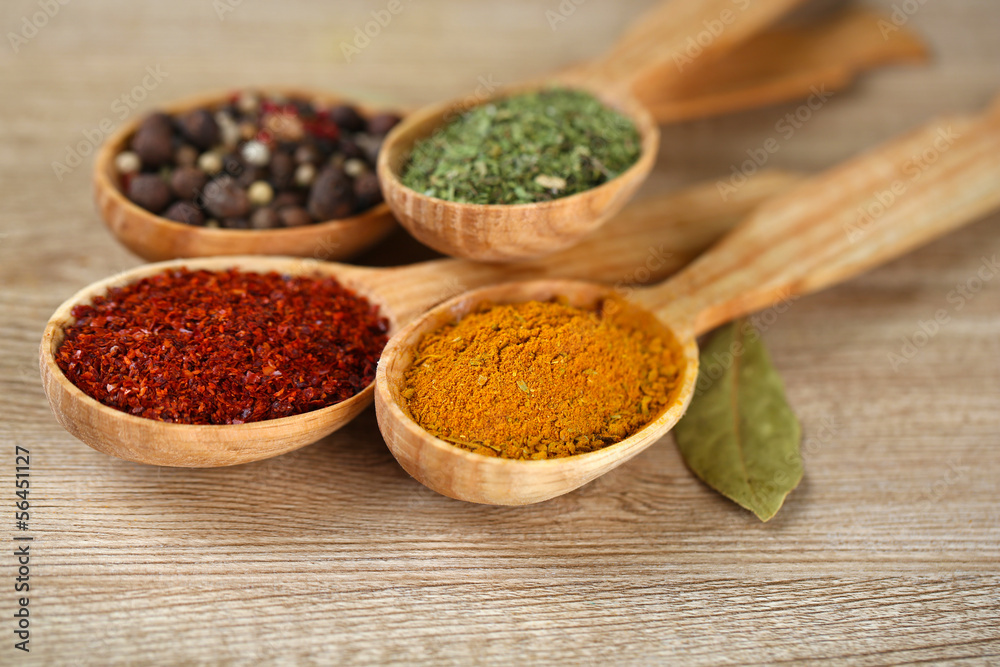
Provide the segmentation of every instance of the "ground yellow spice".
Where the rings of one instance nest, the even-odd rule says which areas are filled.
[[[418,346],[413,364],[406,372],[402,394],[411,417],[433,435],[475,453],[514,459],[538,459],[562,457],[593,451],[623,440],[651,421],[670,403],[679,375],[679,356],[673,343],[649,332],[648,322],[639,321],[632,310],[615,301],[604,303],[599,313],[559,302],[533,302],[510,305],[486,305],[455,323],[426,335]]]

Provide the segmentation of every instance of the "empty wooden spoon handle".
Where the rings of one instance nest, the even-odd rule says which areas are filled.
[[[605,56],[566,76],[580,77],[600,87],[635,93],[634,86],[649,74],[668,70],[680,77],[693,61],[710,62],[727,53],[772,23],[804,0],[703,0],[697,3],[686,0],[668,0],[657,5],[633,23]]]
[[[513,280],[543,278],[565,278],[588,279],[615,285],[625,291],[625,286],[658,282],[680,269],[733,228],[745,215],[768,199],[789,189],[801,180],[800,176],[782,172],[762,172],[731,198],[722,200],[715,182],[704,183],[666,195],[647,198],[631,203],[603,228],[573,248],[535,261],[515,264],[485,264],[464,260],[446,259],[379,271],[365,281],[379,292],[393,295],[394,314],[401,325],[438,303],[473,288]]]
[[[927,47],[915,33],[891,23],[888,18],[860,7],[849,6],[828,17],[815,19],[806,24],[773,26],[754,36],[721,58],[713,61],[695,62],[678,77],[674,64],[664,66],[661,71],[652,71],[636,87],[636,96],[659,123],[669,123],[755,108],[796,99],[805,99],[813,95],[824,96],[844,88],[862,71],[891,63],[919,63],[927,59]]]
[[[1000,207],[1000,101],[978,117],[944,117],[808,180],[758,207],[737,229],[666,284],[642,294],[641,299],[682,335],[697,335],[727,321],[797,295],[815,291],[848,278],[887,261]]]

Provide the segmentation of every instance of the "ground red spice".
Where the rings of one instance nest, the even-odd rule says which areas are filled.
[[[371,303],[327,277],[285,276],[279,274],[178,269],[148,277],[127,286],[112,289],[88,305],[78,305],[71,311],[76,323],[65,328],[65,337],[56,354],[57,363],[72,383],[105,405],[134,415],[169,422],[197,424],[235,424],[279,418],[319,409],[352,397],[374,380],[377,361],[387,341],[388,322]]]

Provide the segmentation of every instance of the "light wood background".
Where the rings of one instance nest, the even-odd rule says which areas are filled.
[[[384,3],[221,0],[234,8],[220,19],[212,0],[138,3],[70,2],[15,55],[6,37],[0,52],[0,520],[0,664],[26,659],[35,664],[251,663],[287,660],[302,663],[615,663],[740,664],[823,661],[869,665],[963,660],[987,665],[1000,659],[1000,280],[989,280],[959,311],[947,296],[1000,252],[1000,216],[994,216],[849,284],[800,301],[768,327],[765,338],[804,426],[806,477],[779,515],[767,526],[713,493],[687,473],[669,437],[617,471],[566,497],[518,510],[475,506],[437,496],[406,477],[382,444],[372,411],[321,443],[277,459],[230,469],[188,470],[147,467],[109,458],[82,445],[56,425],[42,393],[35,358],[43,323],[62,300],[89,282],[139,263],[105,233],[91,202],[89,161],[59,181],[51,165],[105,118],[120,122],[111,105],[158,65],[167,76],[134,113],[207,89],[275,82],[329,88],[376,103],[416,104],[467,93],[482,76],[509,83],[599,53],[649,0],[587,0],[554,32],[544,15],[559,2],[404,1],[405,9],[348,65],[339,46]],[[943,111],[979,109],[1000,87],[1000,6],[992,0],[926,0],[907,25],[924,35],[935,53],[931,67],[879,70],[832,99],[782,145],[769,166],[818,170]],[[794,104],[665,128],[659,164],[646,193],[725,174],[767,139]],[[31,451],[31,654],[13,651],[14,444]],[[888,361],[941,308],[951,319],[897,372]],[[399,234],[366,261],[391,264],[424,255]],[[40,9],[34,0],[7,0],[0,7],[4,34]],[[867,0],[868,5],[892,11],[891,0]]]

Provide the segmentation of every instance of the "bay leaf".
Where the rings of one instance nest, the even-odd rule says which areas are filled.
[[[674,429],[675,439],[686,464],[706,484],[756,515],[765,523],[775,515],[788,495],[800,482],[803,472],[800,448],[801,427],[786,400],[782,381],[775,370],[754,326],[748,320],[739,320],[717,330],[700,354],[699,380],[689,410]]]

